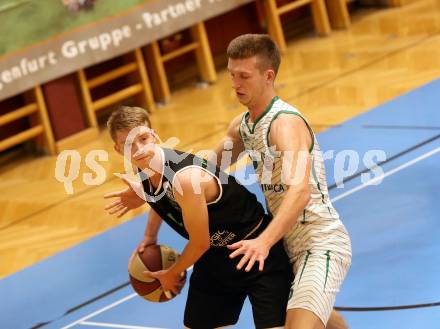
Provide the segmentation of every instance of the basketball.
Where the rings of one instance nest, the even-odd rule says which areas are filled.
[[[177,260],[180,254],[174,249],[164,245],[147,245],[142,253],[136,252],[134,256],[129,263],[128,269],[131,285],[137,294],[147,300],[153,302],[164,302],[176,297],[171,294],[166,294],[161,285],[160,281],[156,279],[147,277],[143,272],[148,271],[153,272],[167,269],[173,265]]]

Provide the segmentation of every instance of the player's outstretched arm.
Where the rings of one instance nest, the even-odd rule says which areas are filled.
[[[112,199],[113,201],[106,205],[104,209],[111,215],[116,214],[118,218],[122,217],[125,214],[130,210],[135,209],[143,205],[146,201],[138,195],[143,191],[140,183],[132,181],[122,175],[118,175],[127,186],[125,189],[108,193],[104,195],[104,199]],[[134,190],[137,189],[138,193]]]
[[[243,114],[241,114],[232,120],[229,126],[226,134],[215,148],[213,154],[207,159],[215,164],[223,170],[227,168],[233,164],[238,160],[239,156],[244,150],[244,146],[240,136],[239,129],[240,124]]]
[[[311,162],[309,150],[312,144],[312,138],[309,130],[304,122],[300,117],[290,114],[282,114],[273,122],[269,136],[270,145],[276,146],[276,151],[281,152],[282,162],[282,179],[289,187],[276,215],[266,229],[256,239],[240,241],[228,247],[236,250],[230,254],[231,259],[243,254],[243,256],[236,268],[240,269],[247,263],[246,271],[250,269],[257,260],[260,264],[259,269],[262,270],[262,263],[261,259],[265,259],[268,255],[270,248],[286,234],[293,226],[305,207],[306,207],[310,199],[310,194],[309,185]]]
[[[177,262],[167,270],[151,273],[153,277],[159,279],[164,290],[168,290],[175,294],[179,292],[181,285],[181,274],[188,268],[194,264],[210,247],[210,241],[208,215],[207,203],[205,195],[205,183],[197,184],[192,185],[191,179],[195,177],[200,177],[199,173],[194,174],[194,171],[198,171],[198,168],[190,168],[176,175],[173,190],[176,200],[181,208],[185,227],[189,235],[189,240]]]

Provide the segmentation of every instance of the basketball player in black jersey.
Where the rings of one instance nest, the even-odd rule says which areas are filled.
[[[145,200],[151,207],[144,240],[140,246],[157,242],[157,235],[162,221],[166,222],[178,233],[189,240],[177,262],[170,269],[146,274],[160,280],[164,289],[177,294],[181,287],[181,273],[194,264],[185,310],[184,323],[187,328],[216,328],[236,323],[246,297],[250,298],[256,328],[282,328],[285,321],[285,311],[290,284],[292,279],[290,266],[281,241],[271,249],[269,257],[265,261],[264,271],[254,268],[247,271],[236,271],[237,262],[229,258],[228,244],[257,236],[267,227],[270,217],[265,214],[263,208],[254,195],[236,181],[234,177],[220,171],[217,167],[194,155],[162,147],[157,144],[158,137],[151,129],[147,112],[141,108],[121,107],[110,115],[108,122],[110,133],[115,143],[115,150],[130,160],[139,170]]]

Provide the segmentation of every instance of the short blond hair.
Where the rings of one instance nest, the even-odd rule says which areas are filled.
[[[144,125],[148,125],[149,128],[151,128],[151,122],[147,111],[140,107],[121,106],[113,112],[110,116],[107,121],[107,125],[108,129],[113,141],[117,141],[116,135],[117,131],[124,130],[129,131],[134,128]]]
[[[237,37],[230,42],[227,49],[227,56],[231,59],[246,59],[255,56],[257,57],[257,64],[259,69],[262,70],[272,69],[277,74],[280,64],[281,58],[279,50],[277,46],[268,34],[245,34]]]

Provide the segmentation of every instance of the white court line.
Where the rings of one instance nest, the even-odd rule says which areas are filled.
[[[67,329],[72,327],[79,323],[88,319],[92,317],[110,309],[120,304],[137,296],[139,296],[135,293],[133,293],[111,304],[92,313],[64,327],[61,328],[63,329]]]
[[[127,325],[123,325],[110,323],[94,322],[85,321],[78,324],[89,326],[94,326],[108,328],[113,328],[132,329],[163,329],[165,328],[153,327],[135,326]]]
[[[346,197],[375,183],[382,180],[386,177],[390,176],[408,167],[413,165],[418,162],[435,154],[440,152],[440,147],[437,148],[422,155],[399,166],[379,176],[375,177],[375,178],[364,183],[346,192],[342,193],[331,200],[333,202],[335,202]]]
[[[133,293],[111,304],[92,313],[76,321],[71,323],[68,325],[61,328],[62,329],[67,329],[72,327],[78,324],[83,324],[85,320],[86,320],[110,309],[120,304],[137,296],[139,296],[135,293]],[[187,269],[187,273],[193,269],[193,265]]]
[[[439,152],[440,152],[440,147],[437,148],[418,157],[405,163],[400,166],[393,169],[380,176],[378,176],[373,179],[337,196],[330,201],[334,202],[340,200],[360,190],[361,190],[377,181],[381,180],[402,170],[412,165]],[[137,296],[138,294],[134,293],[108,306],[103,308],[64,327],[61,329],[67,329],[72,327],[81,322],[86,320],[109,309]],[[192,268],[192,267],[188,269],[189,272]]]

